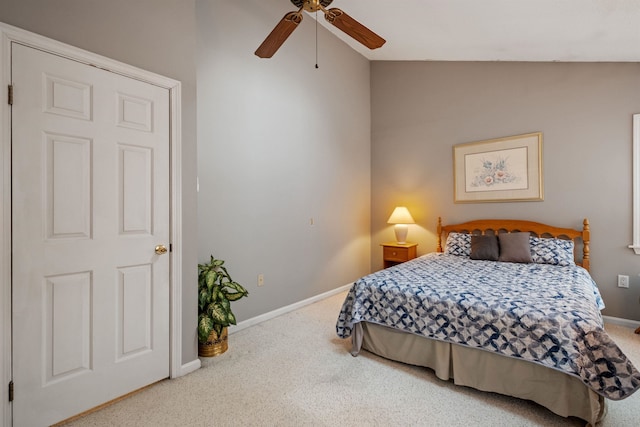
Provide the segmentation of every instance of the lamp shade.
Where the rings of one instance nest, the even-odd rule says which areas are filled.
[[[388,224],[415,224],[415,222],[407,208],[403,206],[399,206],[401,207],[396,207],[391,215],[388,220]]]

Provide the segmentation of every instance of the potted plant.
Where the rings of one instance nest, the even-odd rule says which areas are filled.
[[[227,326],[236,324],[236,319],[230,307],[230,303],[248,295],[248,291],[240,284],[233,281],[224,265],[224,261],[216,259],[211,255],[209,263],[198,265],[198,305],[199,309],[198,324],[199,356],[208,357],[215,356],[225,352],[228,348],[227,337]]]

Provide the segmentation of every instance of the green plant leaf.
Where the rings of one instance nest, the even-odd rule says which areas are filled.
[[[246,294],[241,292],[234,292],[230,293],[227,293],[226,296],[229,301],[235,301],[243,297],[248,294]]]
[[[206,277],[206,282],[207,286],[209,289],[213,288],[213,287],[216,282],[216,281],[218,274],[216,271],[211,270],[207,272]]]
[[[234,314],[230,311],[228,313],[227,323],[231,325],[236,325],[236,319]]]
[[[204,311],[205,308],[210,301],[211,300],[211,296],[209,291],[207,291],[209,290],[205,288],[200,291],[199,296],[199,308],[200,312]]]
[[[228,325],[228,312],[222,304],[216,302],[209,305],[208,312],[212,319],[215,324],[221,324],[225,326]]]
[[[198,328],[198,336],[199,342],[203,343],[206,342],[211,332],[214,328],[214,324],[212,319],[202,312],[199,317]]]
[[[226,298],[225,294],[222,291],[221,287],[217,286],[212,290],[211,302],[219,302],[225,300]]]
[[[229,287],[229,288],[233,289],[238,292],[243,294],[243,296],[249,295],[248,294],[248,292],[243,286],[236,282],[231,281],[231,282],[225,284],[225,286]]]

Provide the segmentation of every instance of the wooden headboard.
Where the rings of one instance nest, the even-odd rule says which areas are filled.
[[[533,235],[540,237],[557,238],[569,240],[573,240],[575,244],[574,257],[576,264],[580,265],[588,271],[590,267],[590,230],[588,218],[583,220],[583,230],[556,227],[531,221],[491,219],[476,220],[458,224],[450,225],[443,225],[439,216],[437,229],[438,235],[438,241],[437,252],[443,252],[442,240],[444,235],[446,242],[446,237],[451,232],[457,232],[475,234],[496,234],[504,232],[529,232]],[[580,243],[582,246],[582,256],[578,256],[578,249]]]

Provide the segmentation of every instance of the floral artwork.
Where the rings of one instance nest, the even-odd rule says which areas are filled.
[[[466,166],[466,170],[471,172],[467,178],[467,191],[485,191],[489,189],[495,190],[506,189],[510,190],[517,189],[522,189],[527,187],[526,165],[526,147],[523,148],[467,155],[465,159]]]
[[[454,145],[454,202],[459,203],[466,203],[512,201],[543,201],[542,156],[542,132],[532,133],[475,142]]]

